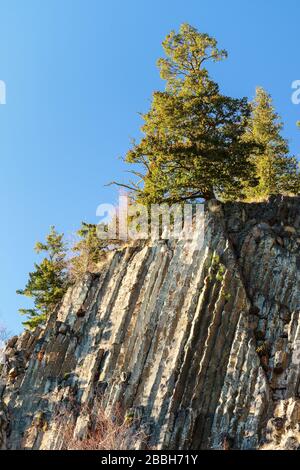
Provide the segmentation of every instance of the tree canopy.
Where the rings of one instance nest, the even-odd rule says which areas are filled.
[[[297,194],[299,191],[299,179],[298,164],[296,158],[289,156],[289,148],[287,140],[283,138],[282,134],[283,126],[282,121],[275,110],[271,96],[262,88],[259,86],[256,90],[256,96],[251,106],[252,110],[245,134],[245,141],[256,141],[257,147],[252,156],[252,160],[255,166],[255,171],[259,184],[255,187],[248,187],[246,193],[248,199],[261,199],[276,194]]]
[[[126,157],[128,164],[141,164],[143,171],[134,172],[140,179],[140,184],[131,186],[135,190],[137,199],[143,203],[162,202],[175,202],[200,198],[208,199],[220,194],[227,198],[237,198],[242,196],[245,184],[251,186],[257,183],[254,174],[254,168],[250,156],[255,147],[255,142],[243,140],[246,122],[250,115],[250,107],[246,98],[236,99],[221,94],[218,84],[211,79],[205,66],[209,61],[218,62],[228,57],[226,51],[219,49],[216,40],[208,35],[199,32],[188,24],[183,24],[177,34],[173,31],[167,36],[163,44],[166,57],[158,60],[161,78],[167,82],[165,91],[154,91],[151,109],[143,117],[144,123],[142,130],[144,136],[138,144],[134,142]]]

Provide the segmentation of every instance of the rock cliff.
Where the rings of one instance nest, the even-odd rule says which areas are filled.
[[[0,387],[0,446],[4,449],[61,449],[64,444],[62,428],[70,418],[75,425],[74,434],[79,438],[85,435],[90,416],[87,410],[100,401],[107,413],[113,413],[116,407],[143,431],[135,443],[135,448],[182,449],[297,449],[300,444],[300,250],[300,199],[277,197],[267,203],[253,204],[232,203],[223,205],[213,201],[207,204],[205,215],[205,239],[202,247],[183,240],[176,242],[140,243],[115,252],[97,275],[87,274],[81,282],[69,290],[62,303],[51,315],[46,327],[11,339],[7,345]],[[56,417],[60,415],[65,416],[63,424]]]

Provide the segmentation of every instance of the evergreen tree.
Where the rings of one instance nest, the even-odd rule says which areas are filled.
[[[58,234],[53,226],[50,231],[45,243],[38,242],[35,247],[35,250],[38,254],[44,252],[47,254],[40,264],[35,263],[35,271],[29,273],[29,278],[25,288],[16,292],[19,294],[32,298],[34,302],[34,308],[30,309],[20,309],[20,314],[28,316],[28,320],[23,323],[27,328],[32,330],[37,326],[45,323],[49,314],[62,298],[68,286],[67,262],[66,257],[66,247],[63,238],[63,234]]]
[[[252,115],[248,122],[248,127],[245,136],[245,142],[254,140],[257,144],[257,148],[252,158],[255,165],[256,173],[259,183],[256,187],[249,187],[246,192],[248,199],[263,199],[271,195],[288,193],[297,194],[299,190],[299,183],[298,164],[295,158],[289,156],[289,149],[287,141],[281,135],[283,125],[279,117],[274,108],[271,96],[262,88],[258,87],[256,91],[256,96],[252,104]]]
[[[245,130],[245,120],[250,116],[250,108],[246,99],[234,99],[221,94],[218,86],[210,77],[205,65],[209,61],[217,62],[227,57],[226,51],[218,49],[216,40],[206,34],[199,33],[196,29],[187,24],[183,24],[178,34],[171,32],[162,44],[167,58],[159,59],[158,64],[162,79],[166,80],[166,91],[154,93],[150,111],[143,115],[144,124],[142,128],[144,136],[139,143],[133,143],[133,148],[126,154],[126,161],[131,164],[141,164],[143,171],[132,172],[141,179],[141,185],[133,184],[126,186],[135,191],[137,200],[144,203],[161,202],[175,202],[200,198],[208,199],[218,195],[229,198],[237,198],[243,194],[243,184],[255,185],[256,181],[253,175],[253,167],[248,157],[256,145],[249,140],[243,143],[243,137]]]

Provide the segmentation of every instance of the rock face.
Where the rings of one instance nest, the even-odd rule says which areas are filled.
[[[26,332],[8,343],[0,391],[0,447],[10,449],[60,449],[64,444],[59,415],[68,416],[75,424],[75,437],[83,437],[89,422],[88,408],[100,400],[107,413],[113,413],[116,406],[123,414],[133,416],[133,422],[143,430],[142,437],[135,442],[135,448],[149,447],[163,449],[258,449],[262,448],[295,449],[300,446],[300,250],[300,198],[275,198],[267,203],[255,204],[228,204],[208,203],[205,214],[205,234],[203,246],[186,241],[139,244],[115,252],[98,275],[88,275],[67,293],[62,304],[51,316],[45,328],[36,330],[33,334]]]

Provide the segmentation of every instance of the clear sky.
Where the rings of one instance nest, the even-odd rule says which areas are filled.
[[[25,0],[0,0],[0,80],[5,81],[7,89],[7,105],[0,105],[0,191],[1,213],[0,248],[0,321],[5,322],[11,331],[20,332],[22,319],[16,311],[27,303],[15,294],[16,288],[23,288],[35,258],[33,247],[35,242],[44,238],[52,223],[69,237],[83,221],[96,222],[95,210],[98,204],[116,199],[115,190],[103,186],[112,179],[125,180],[124,166],[118,157],[123,156],[130,144],[130,138],[139,135],[140,118],[138,113],[148,110],[152,91],[162,86],[155,63],[161,52],[161,42],[168,32],[186,22],[216,37],[230,55],[228,61],[213,66],[212,73],[225,93],[238,97],[247,96],[252,99],[256,85],[264,86],[273,96],[276,105],[285,123],[285,135],[290,139],[292,151],[297,155],[300,150],[300,136],[294,123],[300,118],[300,107],[291,103],[291,83],[300,78],[299,49],[299,28],[300,0],[184,0]]]

